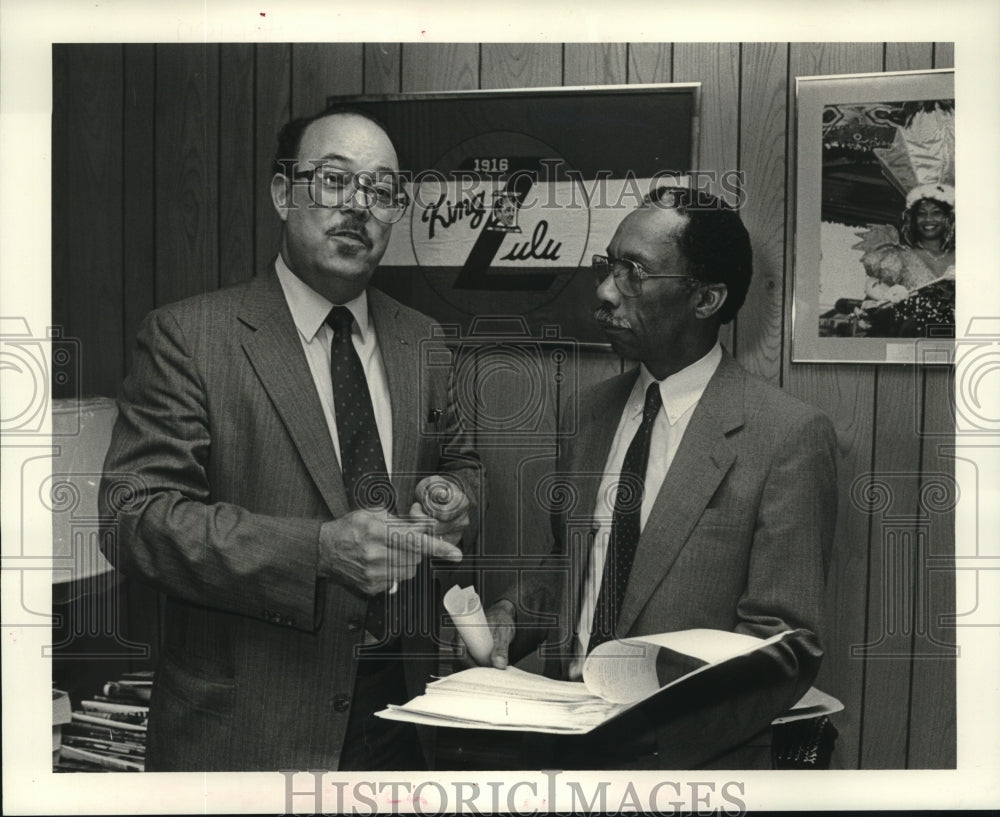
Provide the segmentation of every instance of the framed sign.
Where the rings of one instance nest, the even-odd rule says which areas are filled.
[[[955,134],[954,75],[952,69],[863,75],[797,78],[797,166],[792,360],[797,361],[858,362],[946,362],[951,360],[955,325]]]
[[[412,201],[406,215],[394,226],[390,243],[373,282],[392,296],[466,333],[474,326],[514,325],[537,341],[605,344],[605,338],[591,315],[596,305],[591,256],[604,251],[622,217],[658,184],[686,184],[695,160],[699,84],[555,88],[328,98],[328,103],[351,104],[382,121],[395,142]]]

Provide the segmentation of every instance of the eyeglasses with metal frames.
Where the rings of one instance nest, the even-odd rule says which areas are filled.
[[[628,297],[639,297],[642,292],[642,281],[648,278],[683,278],[692,279],[691,275],[650,273],[640,264],[630,259],[596,254],[592,258],[592,265],[598,287],[609,275],[613,276],[614,282],[621,295]]]
[[[295,180],[306,180],[310,182],[311,197],[315,204],[322,207],[341,207],[353,202],[373,212],[376,217],[385,222],[394,223],[402,217],[410,202],[410,196],[399,186],[396,174],[385,172],[374,173],[369,171],[352,172],[329,164],[318,164],[312,168],[292,173],[290,177]]]

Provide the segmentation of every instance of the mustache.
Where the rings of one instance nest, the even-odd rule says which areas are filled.
[[[372,240],[368,233],[365,221],[356,217],[348,216],[342,222],[326,231],[328,236],[345,235],[353,237],[363,242],[369,250],[373,245]]]
[[[630,329],[631,325],[628,320],[615,316],[609,306],[605,305],[595,310],[593,314],[595,320],[603,326],[613,328]]]

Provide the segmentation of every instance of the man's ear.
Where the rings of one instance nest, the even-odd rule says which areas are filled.
[[[287,177],[280,173],[276,173],[272,176],[270,188],[272,203],[282,222],[287,220],[288,211],[294,204],[291,199],[292,191],[292,187]]]
[[[695,315],[700,319],[706,319],[717,313],[726,301],[728,291],[726,285],[722,283],[713,283],[700,286],[696,292],[698,300],[695,309]]]

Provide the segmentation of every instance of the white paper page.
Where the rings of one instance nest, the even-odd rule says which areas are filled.
[[[659,689],[656,667],[658,648],[632,640],[615,642],[606,642],[598,646],[586,660],[583,671],[584,682],[588,690],[603,699],[619,703],[630,703],[648,697]]]
[[[379,718],[429,726],[468,729],[481,729],[486,728],[481,721],[465,721],[425,714],[394,705],[390,705],[388,709],[375,713]],[[500,731],[523,732],[528,731],[552,734],[586,734],[591,728],[580,727],[577,723],[571,728],[545,727],[539,726],[533,727],[529,730],[524,727],[510,725],[492,724],[487,727],[492,731]]]
[[[512,696],[536,700],[568,701],[585,702],[596,698],[582,682],[559,681],[512,667],[503,670],[487,667],[477,667],[462,671],[427,684],[427,692],[437,691],[456,690],[463,693],[497,697]]]
[[[602,722],[621,707],[601,701],[576,704],[546,701],[533,701],[515,697],[467,696],[428,693],[414,699],[400,708],[405,711],[434,716],[444,719],[478,723],[486,725],[506,725],[533,729],[541,727],[559,729],[565,731],[588,729]]]
[[[717,663],[738,655],[750,652],[763,645],[781,639],[784,633],[766,640],[740,633],[709,629],[693,629],[683,631],[645,636],[629,640],[655,644],[700,659],[710,664]]]

